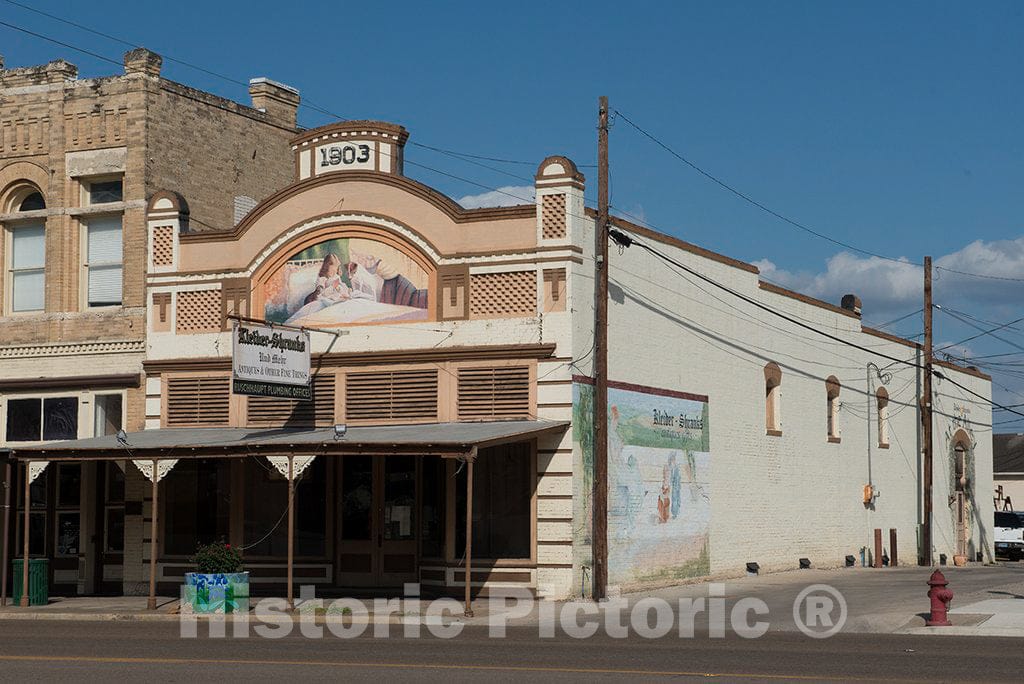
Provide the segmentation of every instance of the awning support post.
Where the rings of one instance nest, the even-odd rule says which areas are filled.
[[[29,469],[30,471],[29,462],[26,461],[24,465],[24,491],[23,508],[24,512],[23,531],[23,556],[22,579],[22,591],[19,606],[25,608],[29,607],[29,539],[30,529],[29,525],[30,513],[30,487],[31,483]]]
[[[155,458],[152,463],[152,471],[151,475],[152,487],[151,506],[150,561],[149,596],[147,604],[147,610],[156,610],[157,606],[156,597],[156,571],[157,549],[158,511],[158,463]]]
[[[467,467],[466,502],[466,520],[465,573],[464,616],[471,619],[474,615],[471,605],[472,550],[472,538],[473,522],[472,518],[473,506],[473,467],[476,454],[476,447],[466,455]]]
[[[294,610],[293,561],[294,557],[294,497],[295,493],[294,484],[294,459],[293,455],[288,455],[288,531],[287,554],[287,604],[289,610]]]
[[[4,506],[2,564],[2,568],[0,568],[0,607],[7,605],[7,588],[9,544],[10,520],[12,476],[12,467],[9,459],[5,466],[4,493]]]

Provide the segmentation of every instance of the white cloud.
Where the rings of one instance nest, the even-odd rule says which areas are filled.
[[[535,202],[535,188],[531,186],[503,186],[496,190],[474,195],[468,195],[458,199],[458,203],[465,208],[497,207],[529,204]]]
[[[754,262],[765,279],[820,299],[838,304],[843,294],[853,293],[861,298],[866,318],[875,321],[886,315],[907,311],[921,306],[923,294],[923,276],[921,267],[912,265],[905,258],[898,262],[874,257],[863,257],[842,251],[827,260],[824,272],[792,271],[779,268],[769,260]],[[993,307],[1020,301],[1024,294],[1024,282],[1000,280],[962,275],[941,269],[949,269],[992,276],[1024,278],[1024,236],[1015,239],[987,242],[978,240],[953,253],[937,257],[934,261],[934,298],[937,303],[946,303],[952,306]]]

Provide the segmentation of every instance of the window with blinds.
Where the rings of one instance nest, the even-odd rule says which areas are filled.
[[[45,281],[44,273],[45,265],[45,227],[43,223],[34,223],[27,225],[22,225],[11,229],[11,254],[8,264],[12,292],[9,300],[12,312],[39,311],[44,310]]]
[[[345,402],[346,420],[387,421],[408,421],[436,420],[438,412],[438,369],[378,371],[348,373],[346,377]]]
[[[528,366],[502,366],[500,367],[471,367],[458,369],[458,419],[463,420],[506,419],[530,418],[530,374]]]
[[[167,385],[166,425],[170,427],[203,426],[226,426],[229,421],[230,381],[229,377],[168,377]]]
[[[271,397],[249,397],[247,401],[247,422],[249,426],[282,427],[306,427],[329,426],[334,424],[335,383],[335,375],[319,375],[313,379],[312,401],[302,401]]]
[[[87,272],[87,302],[89,307],[116,306],[122,303],[123,250],[122,245],[122,216],[117,216],[91,219],[86,226],[87,238],[85,268]]]

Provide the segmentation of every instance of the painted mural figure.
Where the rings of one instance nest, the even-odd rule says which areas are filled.
[[[675,453],[670,456],[668,465],[670,472],[671,496],[671,518],[676,519],[679,513],[681,504],[681,476],[679,464]]]
[[[353,323],[428,319],[428,295],[429,275],[412,258],[390,245],[365,238],[336,238],[319,243],[294,254],[268,280],[265,287],[265,319],[273,321],[309,327]]]
[[[661,487],[657,501],[657,514],[659,523],[667,523],[669,519],[670,505],[673,503],[670,499],[670,465],[666,464],[663,470],[662,482]]]
[[[609,388],[608,453],[609,502],[608,509],[609,581],[626,588],[648,582],[704,576],[710,573],[710,455],[706,399],[673,396],[667,392]],[[581,394],[574,387],[574,419],[582,409]],[[665,421],[664,416],[686,418]]]

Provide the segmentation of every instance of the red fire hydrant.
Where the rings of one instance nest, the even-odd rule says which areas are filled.
[[[948,607],[953,597],[953,593],[947,588],[948,582],[941,571],[935,569],[928,581],[929,589],[928,593],[931,603],[930,619],[926,621],[926,626],[952,626],[947,616]]]

